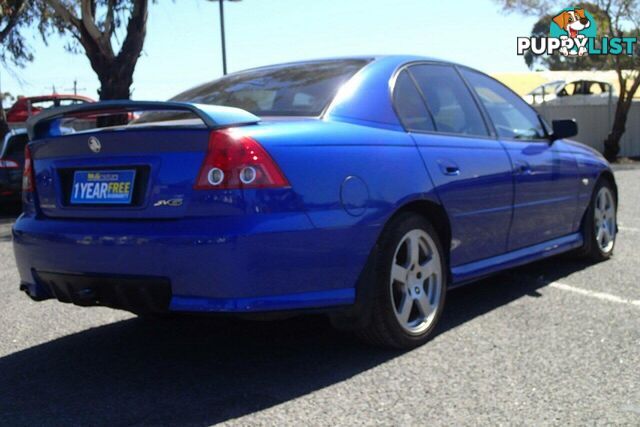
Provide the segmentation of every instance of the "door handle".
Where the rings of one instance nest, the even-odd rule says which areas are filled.
[[[438,163],[442,173],[448,176],[456,176],[460,174],[460,169],[456,163],[450,160],[439,160]]]
[[[514,164],[514,172],[517,174],[530,174],[531,172],[531,167],[529,163],[525,161],[516,161]]]
[[[444,169],[446,169],[445,172],[446,175],[459,175],[460,173],[460,171],[458,167],[453,166],[449,166]]]

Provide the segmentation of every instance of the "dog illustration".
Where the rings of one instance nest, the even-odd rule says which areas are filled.
[[[577,9],[564,11],[553,18],[553,21],[563,30],[567,32],[568,36],[564,35],[560,37],[561,40],[570,38],[577,39],[582,39],[586,37],[579,32],[591,26],[590,19],[586,17],[584,9],[576,8]],[[577,52],[573,51],[570,52],[567,47],[564,47],[559,50],[564,56],[575,55],[582,56],[587,54],[587,47],[580,47]]]

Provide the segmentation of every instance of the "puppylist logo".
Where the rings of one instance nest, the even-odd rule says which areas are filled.
[[[517,37],[517,55],[523,55],[528,51],[535,55],[551,55],[558,53],[567,57],[576,57],[588,55],[632,55],[637,41],[637,37],[607,37],[597,38],[597,22],[589,12],[581,8],[565,8],[552,18],[550,26],[549,37]]]

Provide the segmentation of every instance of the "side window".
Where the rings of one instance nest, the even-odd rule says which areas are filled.
[[[78,99],[73,99],[69,98],[71,99],[60,99],[59,102],[59,106],[66,106],[77,105],[86,103],[85,101]]]
[[[41,101],[35,101],[31,102],[31,108],[34,109],[45,109],[54,108],[55,104],[53,100],[43,100]]]
[[[424,96],[435,123],[436,130],[441,132],[477,136],[488,136],[488,132],[481,114],[472,96],[464,82],[453,67],[445,65],[417,65],[410,68],[411,73],[417,81],[418,85]]]
[[[435,130],[433,122],[421,96],[418,91],[413,81],[406,71],[402,71],[396,81],[394,92],[394,103],[398,114],[402,123],[407,130],[422,131],[431,131]]]
[[[565,86],[558,94],[560,96],[570,96],[574,95],[578,93],[577,88],[577,84],[574,82],[566,85]]]
[[[535,140],[546,138],[546,133],[537,113],[522,99],[500,83],[489,77],[480,73],[463,68],[462,73],[476,92],[494,124],[499,137],[510,139]]]
[[[586,94],[591,95],[600,95],[607,92],[605,89],[605,85],[601,83],[597,82],[589,82],[588,84],[588,88],[586,92]]]

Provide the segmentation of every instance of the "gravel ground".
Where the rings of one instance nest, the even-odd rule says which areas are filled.
[[[36,304],[17,291],[18,280],[7,232],[10,216],[0,220],[0,425],[128,425],[135,424],[206,425],[225,422],[234,425],[427,425],[525,424],[530,425],[603,424],[640,425],[640,191],[640,170],[626,167],[616,173],[621,193],[619,221],[621,229],[614,259],[594,266],[556,258],[521,268],[450,293],[438,335],[427,345],[410,352],[385,351],[364,346],[347,334],[334,331],[322,317],[307,317],[275,322],[254,322],[212,318],[188,318],[160,321],[142,320],[122,312],[99,308],[85,309],[49,301]]]

